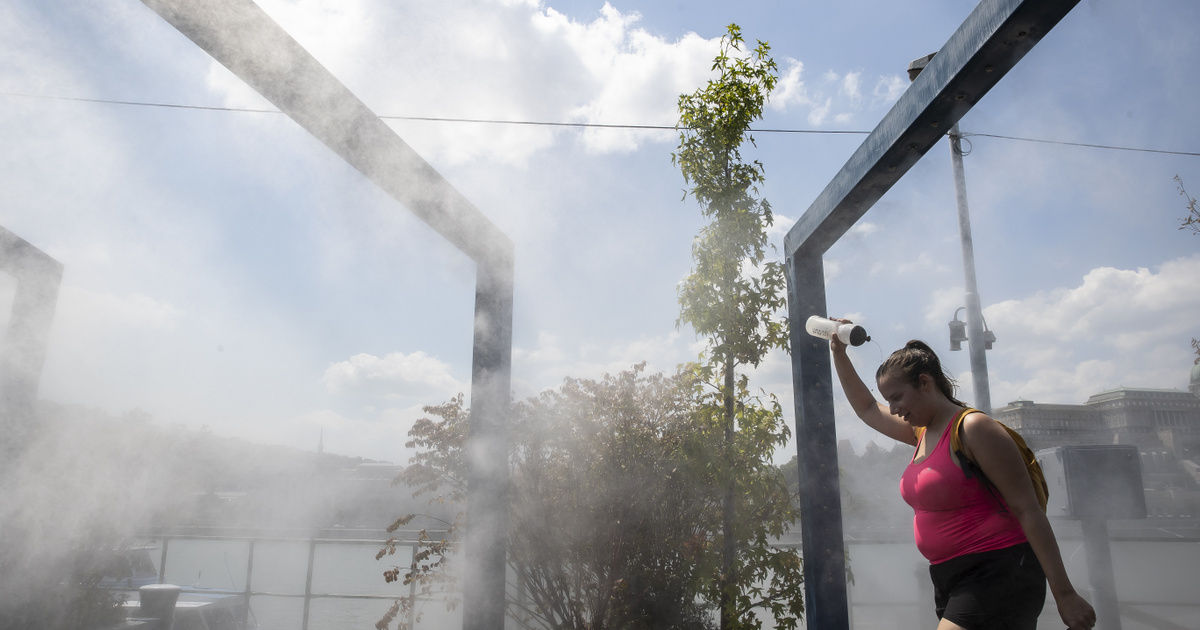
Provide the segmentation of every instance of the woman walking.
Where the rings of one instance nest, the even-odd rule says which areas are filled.
[[[940,630],[1035,630],[1045,599],[1047,580],[1062,620],[1072,630],[1090,630],[1095,624],[1095,611],[1075,590],[1068,578],[1054,534],[1039,501],[1019,450],[1004,427],[984,413],[970,409],[954,397],[954,383],[943,370],[937,355],[923,342],[914,340],[892,354],[876,371],[877,388],[886,401],[880,404],[857,374],[842,343],[834,336],[831,342],[834,366],[854,412],[873,430],[917,448],[899,483],[903,499],[914,509],[914,532],[918,549],[929,560]],[[962,451],[969,463],[981,469],[986,481],[963,471],[964,463],[950,449],[950,430],[962,414]]]

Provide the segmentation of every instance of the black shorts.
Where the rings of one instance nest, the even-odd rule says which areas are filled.
[[[939,619],[945,618],[968,630],[1035,630],[1046,597],[1046,578],[1029,543],[1023,543],[1007,548],[962,556],[929,566],[934,587],[936,612]]]

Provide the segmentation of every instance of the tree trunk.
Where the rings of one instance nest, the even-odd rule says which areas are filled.
[[[734,531],[736,484],[732,465],[734,456],[735,408],[735,390],[734,361],[728,357],[725,361],[723,401],[725,414],[725,454],[727,473],[726,485],[723,504],[723,518],[722,529],[723,537],[721,589],[720,596],[720,630],[728,630],[734,622],[732,607],[733,599],[732,586],[736,584],[736,577],[734,573],[734,562],[736,554],[736,543]]]

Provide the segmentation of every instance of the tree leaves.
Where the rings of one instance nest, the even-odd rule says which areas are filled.
[[[749,125],[760,119],[767,99],[777,80],[777,68],[769,53],[769,45],[761,41],[746,55],[740,28],[731,24],[712,67],[718,76],[701,89],[679,97],[679,145],[672,157],[688,185],[704,216],[710,221],[693,240],[694,269],[679,285],[680,316],[677,325],[688,324],[709,343],[693,373],[700,379],[705,396],[696,410],[720,455],[705,464],[705,472],[722,494],[718,569],[708,574],[704,590],[709,600],[719,604],[722,629],[760,627],[754,608],[768,608],[780,627],[794,627],[803,612],[800,561],[794,551],[771,548],[770,538],[782,535],[797,517],[781,475],[769,462],[774,449],[786,443],[789,434],[776,398],[750,396],[747,378],[738,367],[757,366],[772,348],[788,348],[784,267],[779,262],[765,260],[769,246],[767,229],[774,222],[769,201],[757,197],[766,172],[759,161],[746,162],[740,153],[745,143],[754,144]]]
[[[673,375],[644,375],[644,364],[598,380],[568,379],[557,389],[513,405],[510,424],[511,466],[509,563],[523,596],[510,592],[509,613],[527,625],[549,628],[707,628],[716,603],[713,579],[720,567],[722,496],[727,478],[739,480],[738,512],[761,521],[739,525],[738,537],[762,541],[763,548],[795,518],[789,495],[778,470],[754,453],[766,452],[787,435],[776,400],[742,406],[734,459],[720,445],[723,423],[718,394],[698,379],[692,365]],[[426,444],[413,459],[429,470],[399,477],[431,497],[443,491],[432,479],[454,486],[464,473],[461,458],[450,456],[461,449],[469,413],[458,397],[445,405],[428,407],[441,417],[413,425],[412,437]],[[456,548],[452,534],[461,525],[457,521],[450,534],[435,542],[424,532],[407,574],[395,566],[386,571],[384,580],[420,584],[422,597],[451,589],[453,577],[443,571]],[[755,551],[739,569],[761,583],[800,584],[800,572],[777,581],[771,572],[799,567],[799,557],[789,550]],[[739,602],[739,615],[753,619],[752,605],[802,611],[800,593],[773,587]],[[411,604],[406,598],[387,623],[405,618]],[[461,467],[457,469],[440,469],[435,461]],[[792,564],[776,554],[793,554]],[[739,392],[748,400],[744,379]]]
[[[693,241],[694,270],[679,286],[680,324],[690,324],[698,334],[709,338],[709,357],[716,361],[756,366],[771,348],[787,348],[787,322],[781,311],[786,306],[784,268],[777,262],[765,262],[769,244],[766,229],[774,223],[769,201],[757,197],[758,185],[765,181],[762,163],[743,161],[740,148],[747,142],[753,144],[749,126],[761,117],[767,99],[777,80],[776,65],[769,55],[769,44],[760,41],[750,55],[741,55],[744,44],[738,25],[730,25],[712,69],[720,74],[696,92],[679,97],[679,146],[671,161],[678,166],[702,212],[710,221]]]

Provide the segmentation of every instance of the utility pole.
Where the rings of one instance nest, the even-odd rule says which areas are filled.
[[[994,339],[990,332],[985,332],[981,303],[977,288],[973,244],[965,184],[965,175],[962,161],[963,153],[961,146],[962,135],[956,122],[949,131],[951,153],[964,273],[966,322],[968,347],[974,393],[974,407],[991,415],[990,389],[985,351]],[[909,63],[908,72],[910,80],[914,80],[935,55],[931,54]]]
[[[949,133],[959,228],[963,262],[968,342],[974,394],[974,406],[987,414],[991,415],[990,390],[985,350],[990,343],[985,337],[981,303],[977,288],[973,244],[965,185],[965,177],[962,159],[961,134],[956,122]]]

